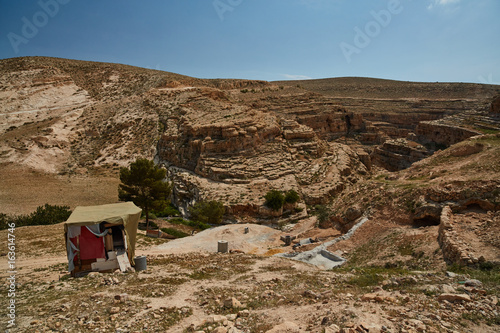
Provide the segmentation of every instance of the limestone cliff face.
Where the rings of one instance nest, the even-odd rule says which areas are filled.
[[[373,163],[390,171],[396,171],[408,168],[414,163],[430,155],[427,149],[421,145],[415,142],[400,138],[395,140],[387,140],[381,145],[375,148],[371,156]]]
[[[482,133],[472,130],[461,127],[444,124],[440,124],[439,122],[431,121],[430,122],[424,121],[425,122],[420,122],[416,129],[416,134],[421,142],[428,143],[435,143],[448,146],[460,142],[469,138],[477,135],[481,135]]]
[[[289,116],[242,106],[235,107],[225,100],[195,97],[187,100],[182,106],[165,111],[161,116],[165,128],[158,143],[158,160],[169,169],[169,177],[174,183],[174,202],[186,212],[188,206],[201,199],[215,199],[224,202],[227,212],[242,215],[262,215],[263,196],[271,189],[286,190],[295,189],[308,204],[324,203],[344,189],[346,185],[357,181],[369,172],[361,157],[367,163],[366,154],[360,153],[362,157],[345,145],[327,142],[323,138],[346,131],[346,115],[351,119],[350,128],[362,128],[363,118],[347,113],[326,113],[293,119]]]
[[[307,115],[302,115],[296,118],[298,122],[311,128],[317,135],[323,139],[329,140],[344,136],[347,132],[362,131],[365,129],[365,122],[361,114],[350,112],[343,108],[339,107],[332,109],[333,111]]]

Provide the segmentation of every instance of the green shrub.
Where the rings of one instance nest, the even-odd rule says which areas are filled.
[[[211,228],[211,226],[207,224],[202,222],[189,220],[185,220],[182,218],[173,218],[175,219],[171,219],[168,221],[172,224],[176,224],[178,225],[180,224],[188,226],[199,229],[200,230],[205,230]]]
[[[56,224],[67,220],[71,214],[71,210],[70,210],[69,206],[61,206],[45,204],[44,206],[39,206],[34,213],[30,214],[30,225],[43,225]]]
[[[277,190],[270,190],[265,196],[265,205],[271,209],[277,211],[282,208],[283,204],[284,204],[285,198],[281,192]]]
[[[71,213],[69,206],[61,206],[45,204],[44,206],[39,206],[33,213],[26,215],[11,216],[4,214],[0,214],[0,230],[7,228],[9,223],[15,223],[16,227],[35,225],[48,225],[60,223],[67,220]]]
[[[317,216],[319,228],[327,228],[331,227],[330,222],[330,217],[332,214],[330,210],[327,206],[321,205],[316,205],[315,208],[315,213]]]
[[[6,214],[2,213],[0,213],[0,230],[8,229],[8,224],[11,223],[11,217]]]
[[[290,190],[286,192],[284,199],[286,203],[293,204],[299,201],[300,198],[298,194],[295,190]]]
[[[190,235],[182,231],[172,228],[161,228],[161,231],[168,234],[173,236],[176,238],[182,238]]]
[[[175,206],[170,203],[165,209],[159,212],[155,212],[158,217],[174,216],[178,216],[182,214],[179,211]]]
[[[218,201],[213,200],[211,201],[201,201],[197,203],[193,206],[188,209],[193,218],[193,220],[201,222],[205,224],[219,224],[222,222],[222,218],[224,213],[224,207],[222,203]]]
[[[159,228],[158,224],[153,221],[150,220],[149,223],[148,230],[154,230]],[[147,224],[145,222],[141,222],[138,227],[141,230],[146,230],[146,228]]]

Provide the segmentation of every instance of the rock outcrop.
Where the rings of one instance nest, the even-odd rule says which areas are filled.
[[[500,114],[500,95],[499,95],[495,97],[494,97],[491,103],[490,108],[490,113],[493,114],[497,115]]]
[[[500,259],[499,252],[500,244],[495,236],[489,237],[490,233],[497,233],[499,229],[496,223],[499,217],[498,212],[491,211],[487,213],[472,212],[468,213],[454,214],[451,206],[445,206],[442,210],[440,218],[439,233],[438,240],[442,250],[444,259],[450,263],[455,263],[461,265],[475,266],[487,263],[490,265],[500,265]]]
[[[461,127],[442,124],[436,121],[426,121],[419,123],[416,129],[416,134],[420,142],[432,144],[433,143],[440,145],[449,146],[454,144],[465,140],[473,136],[481,135],[481,133],[477,131]]]
[[[405,169],[409,167],[414,163],[430,155],[427,149],[421,145],[415,142],[401,138],[399,139],[385,141],[381,146],[375,148],[371,156],[372,160],[372,163],[382,167],[390,171],[395,171]]]
[[[165,129],[158,143],[158,161],[168,167],[170,179],[174,182],[173,200],[185,213],[188,206],[199,200],[208,198],[222,201],[226,207],[226,212],[232,215],[254,215],[269,216],[262,208],[264,194],[271,189],[286,190],[293,189],[300,193],[307,204],[325,203],[331,197],[343,190],[348,183],[354,183],[369,172],[366,165],[370,166],[362,152],[357,153],[345,145],[326,141],[321,138],[329,128],[318,132],[304,123],[311,123],[311,118],[303,123],[271,113],[245,107],[233,108],[224,101],[218,101],[208,98],[199,99],[184,104],[178,109],[169,111],[162,115]],[[216,108],[225,110],[221,112],[210,111]]]

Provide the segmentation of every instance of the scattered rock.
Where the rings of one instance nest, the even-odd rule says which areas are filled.
[[[110,314],[115,314],[120,312],[120,308],[118,307],[111,307],[110,312]]]
[[[458,276],[457,274],[449,271],[447,271],[446,274],[447,278],[448,277],[454,278]]]
[[[481,288],[482,286],[482,282],[476,279],[469,279],[464,282],[464,285],[467,286],[477,288]]]
[[[249,310],[243,310],[238,312],[238,317],[248,317],[250,313],[249,314]]]
[[[225,300],[224,302],[224,306],[228,308],[241,308],[242,306],[241,302],[239,302],[236,298],[232,297],[230,298]]]
[[[470,297],[466,294],[451,294],[445,293],[440,295],[439,294],[438,301],[446,301],[454,303],[455,302],[460,302],[465,301],[463,302],[468,302],[472,301]]]
[[[321,296],[321,295],[310,290],[306,290],[305,292],[304,290],[303,296],[309,298],[320,298]]]
[[[125,302],[127,301],[129,297],[128,298],[128,294],[124,293],[122,294],[116,295],[115,294],[114,299],[119,301],[121,302]]]
[[[227,332],[228,333],[242,333],[242,331],[233,326],[234,327],[230,327]]]
[[[300,330],[299,326],[292,322],[285,322],[276,326],[272,329],[267,331],[266,333],[285,333],[300,332]]]
[[[456,293],[456,292],[455,288],[450,285],[444,284],[446,285],[442,285],[441,288],[442,292],[447,294],[451,294]]]
[[[210,317],[210,321],[208,322],[219,323],[223,322],[227,320],[227,317],[222,315],[215,315]]]
[[[340,327],[334,324],[331,325],[325,328],[324,333],[339,333],[341,329],[340,328]]]

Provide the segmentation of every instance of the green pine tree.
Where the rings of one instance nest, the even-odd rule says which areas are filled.
[[[129,168],[121,168],[120,172],[119,199],[123,201],[132,201],[144,210],[146,218],[146,229],[149,230],[149,210],[155,210],[159,211],[165,209],[169,202],[169,198],[171,191],[171,184],[164,181],[166,174],[166,170],[155,165],[153,161],[141,158],[138,158],[136,161],[131,163]]]

